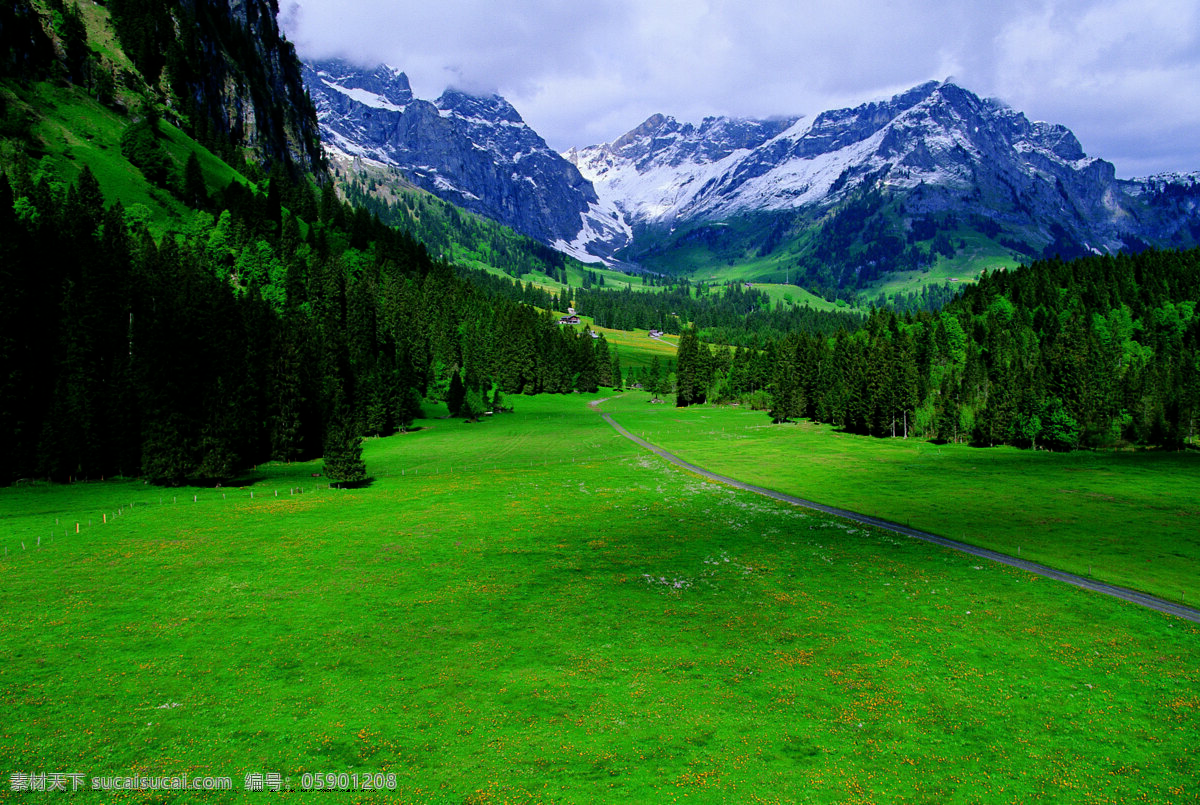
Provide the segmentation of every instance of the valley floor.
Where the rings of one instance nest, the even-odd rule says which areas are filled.
[[[631,433],[608,414],[603,414],[604,419],[622,435],[675,465],[702,478],[804,508],[826,513],[842,519],[883,530],[904,537],[908,537],[950,548],[969,555],[1031,572],[1041,576],[1141,605],[1153,610],[1200,623],[1200,610],[1143,593],[1052,568],[985,548],[954,540],[873,516],[819,503],[775,490],[746,483],[695,465]]]
[[[1,771],[225,775],[240,789],[246,773],[275,772],[297,789],[305,772],[394,772],[397,791],[362,794],[365,801],[1024,802],[1039,796],[1074,802],[1189,801],[1197,795],[1196,717],[1200,702],[1200,627],[940,548],[701,481],[618,437],[586,404],[600,394],[513,399],[517,412],[474,424],[426,419],[418,432],[368,442],[364,456],[375,483],[359,491],[320,489],[320,463],[266,466],[242,488],[162,490],[127,481],[0,490],[1,541],[11,549],[0,563],[0,763]],[[714,412],[649,406],[629,395],[603,403],[639,417],[687,422]],[[130,793],[123,801],[204,801],[202,794],[176,799]]]
[[[602,407],[634,432],[696,464],[722,474],[840,508],[863,513],[1186,604],[1200,603],[1200,531],[1195,527],[1200,514],[1200,453],[1145,450],[1056,453],[1007,447],[981,448],[913,439],[861,437],[805,421],[773,426],[765,413],[732,406],[704,406],[679,409],[644,405],[638,394],[612,398]]]

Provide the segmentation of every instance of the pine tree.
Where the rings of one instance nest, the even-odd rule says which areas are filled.
[[[783,423],[801,415],[804,409],[800,379],[797,364],[798,339],[794,334],[784,339],[777,354],[775,370],[771,385],[771,406],[768,412],[774,423]]]
[[[461,377],[458,371],[454,371],[452,374],[448,391],[446,397],[446,402],[451,416],[459,416],[466,395],[466,391]]]
[[[72,3],[70,7],[63,10],[61,35],[64,47],[68,75],[73,83],[82,85],[87,82],[91,57],[85,25],[77,3]]]
[[[483,414],[485,410],[485,400],[481,391],[477,388],[470,388],[466,392],[461,406],[458,415],[470,422],[477,422]]]
[[[358,484],[366,480],[366,470],[362,455],[362,439],[352,425],[352,419],[348,411],[342,410],[336,414],[327,429],[324,450],[324,460],[325,474],[332,480],[341,484]]]
[[[693,404],[702,404],[706,401],[707,387],[705,377],[707,370],[701,351],[698,335],[695,328],[690,328],[681,333],[678,350],[678,357],[676,401],[677,407],[686,407]]]
[[[198,209],[206,209],[209,204],[209,197],[202,170],[196,154],[193,150],[189,155],[185,165],[181,190],[181,199],[185,205]]]
[[[650,365],[644,375],[644,384],[645,388],[651,395],[653,400],[657,400],[662,388],[662,369],[660,359],[656,353],[652,358]]]

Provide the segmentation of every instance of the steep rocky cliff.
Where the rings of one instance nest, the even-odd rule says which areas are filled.
[[[278,9],[276,0],[170,0],[164,3],[147,0],[109,0],[114,26],[124,49],[150,87],[159,89],[187,131],[228,157],[235,149],[244,149],[252,159],[269,166],[278,163],[303,172],[322,170],[320,139],[314,111],[303,84],[299,61],[291,44],[282,38],[276,20]]]

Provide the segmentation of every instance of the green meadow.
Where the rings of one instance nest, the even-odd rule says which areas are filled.
[[[765,412],[725,406],[673,407],[645,405],[645,395],[630,393],[603,405],[618,421],[653,442],[706,469],[833,506],[872,515],[1059,568],[1193,605],[1200,601],[1200,502],[1200,455],[1194,451],[1080,451],[1065,453],[933,443],[915,439],[879,439],[838,432],[835,428],[806,421],[773,426]]]
[[[514,398],[515,412],[474,424],[430,418],[415,432],[366,442],[369,488],[327,489],[318,463],[262,466],[238,487],[170,490],[122,480],[0,490],[0,529],[11,552],[0,562],[0,767],[5,771],[231,776],[238,790],[247,772],[277,772],[296,789],[305,773],[395,773],[396,791],[358,794],[358,802],[1030,802],[1188,802],[1197,798],[1200,628],[1176,619],[935,547],[692,478],[615,434],[587,404],[602,395]],[[108,792],[103,802],[213,802],[223,795]],[[630,423],[700,415],[666,408],[641,416],[628,396],[602,404]],[[12,544],[45,532],[42,546]]]
[[[866,309],[859,309],[849,306],[843,301],[839,303],[829,301],[799,286],[785,284],[763,283],[752,283],[753,289],[766,293],[773,304],[781,304],[786,307],[809,307],[815,310],[828,312],[839,311],[851,312],[859,310],[865,314]]]
[[[593,330],[603,333],[610,346],[610,351],[614,351],[619,355],[623,372],[628,372],[631,368],[644,369],[650,366],[654,357],[658,357],[664,372],[668,361],[674,362],[677,358],[678,346],[678,336],[665,334],[657,338],[650,338],[647,330],[625,331],[592,326]]]
[[[934,264],[921,271],[897,272],[867,286],[863,291],[865,298],[873,298],[881,292],[888,295],[918,293],[927,285],[941,285],[945,283],[974,283],[983,271],[1009,270],[1017,267],[1021,263],[1014,259],[1011,251],[978,233],[967,230],[962,230],[952,235],[955,242],[962,241],[963,245],[951,259],[940,255]]]

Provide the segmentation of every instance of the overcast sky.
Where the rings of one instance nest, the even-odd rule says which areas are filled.
[[[1000,98],[1032,119],[1064,124],[1075,132],[1088,154],[1112,161],[1121,177],[1200,169],[1200,0],[859,0],[588,0],[280,0],[280,21],[303,58],[340,56],[364,63],[386,62],[407,72],[417,97],[434,99],[448,86],[476,92],[499,92],[557,150],[611,141],[658,111],[694,123],[709,115],[761,117],[807,114],[885,98],[924,81],[949,77],[979,95]]]

